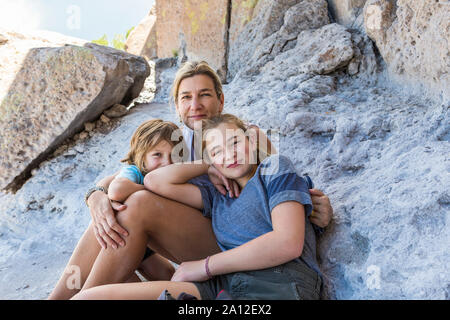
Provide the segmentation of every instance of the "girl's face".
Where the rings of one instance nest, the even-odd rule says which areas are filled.
[[[172,150],[172,145],[165,140],[163,140],[148,151],[145,156],[144,161],[146,172],[150,172],[160,167],[163,167],[172,164],[171,154]]]
[[[231,179],[236,179],[239,183],[239,179],[246,178],[251,175],[256,166],[256,160],[254,156],[255,145],[253,136],[247,137],[245,133],[234,124],[226,123],[222,123],[218,127],[211,129],[205,134],[206,144],[206,151],[211,161],[213,166],[217,168],[224,176]]]

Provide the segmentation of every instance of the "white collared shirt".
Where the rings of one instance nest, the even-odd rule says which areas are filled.
[[[194,130],[190,129],[188,126],[184,125],[183,124],[182,131],[183,137],[187,147],[189,151],[190,156],[189,160],[191,161],[196,160],[195,155],[194,148],[192,148],[193,144]]]

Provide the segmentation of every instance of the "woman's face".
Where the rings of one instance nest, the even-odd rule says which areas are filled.
[[[172,164],[171,154],[172,150],[172,145],[165,140],[163,140],[148,151],[145,156],[144,162],[146,171],[150,172],[160,167],[163,167]]]
[[[212,165],[218,169],[225,177],[232,179],[244,178],[252,172],[256,164],[256,160],[254,156],[255,144],[253,138],[247,137],[243,130],[239,129],[236,125],[228,123],[221,123],[218,127],[209,130],[205,133],[206,147],[206,151],[210,160],[212,161]]]
[[[215,90],[213,80],[207,75],[200,74],[182,80],[179,86],[176,108],[181,119],[189,128],[194,129],[194,123],[198,122],[200,125],[202,119],[211,118],[219,114],[223,111],[224,102],[223,93],[220,98],[218,98]]]

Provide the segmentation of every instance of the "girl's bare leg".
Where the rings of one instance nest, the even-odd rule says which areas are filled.
[[[127,283],[105,285],[83,290],[72,298],[75,300],[128,300],[126,299],[135,300],[156,300],[166,288],[172,296],[176,298],[180,294],[184,292],[192,295],[201,300],[200,294],[197,288],[194,284],[187,282],[153,281],[155,282]]]
[[[188,206],[156,195],[148,191],[143,190],[133,194],[126,200],[127,208],[117,215],[118,222],[129,232],[129,236],[125,238],[126,245],[117,249],[110,248],[101,250],[84,285],[83,290],[106,284],[125,282],[133,271],[137,269],[144,253],[147,242],[151,248],[172,261],[179,263],[183,261],[188,261],[201,259],[220,251],[211,227],[211,220],[202,216],[201,212]]]

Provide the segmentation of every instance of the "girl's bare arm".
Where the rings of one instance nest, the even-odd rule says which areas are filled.
[[[184,163],[182,164],[174,164],[154,170],[146,175],[144,179],[144,185],[148,190],[172,200],[177,201],[198,209],[203,209],[203,203],[200,189],[195,185],[187,183],[190,179],[207,173],[209,165],[205,164]]]
[[[273,209],[271,214],[272,218],[273,230],[233,249],[228,250],[211,256],[208,263],[211,275],[218,275],[241,271],[256,270],[277,266],[285,263],[299,257],[302,253],[304,241],[305,219],[304,207],[299,202],[289,201],[278,205]],[[183,262],[176,271],[171,281],[204,281],[208,279],[205,266],[205,259],[195,261]]]
[[[299,202],[289,201],[277,205],[271,212],[273,226],[273,230],[236,248],[222,252],[211,257],[209,263],[209,267],[213,275],[218,274],[224,274],[238,271],[263,269],[283,264],[300,256],[303,250],[305,227],[305,218],[304,207]]]

